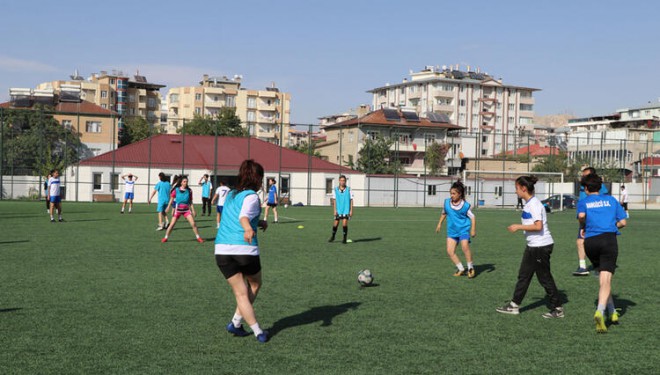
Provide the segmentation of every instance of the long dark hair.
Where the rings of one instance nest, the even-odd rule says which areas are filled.
[[[237,191],[252,190],[257,191],[262,184],[264,175],[264,170],[262,166],[258,163],[251,159],[243,161],[239,169],[238,178],[238,182],[236,188]]]
[[[450,191],[453,189],[457,190],[460,196],[460,199],[465,199],[465,187],[461,181],[455,181],[451,186]]]
[[[180,187],[183,179],[188,179],[188,176],[186,175],[174,175],[172,185],[170,191],[171,192]],[[190,188],[188,185],[188,190],[190,190]]]
[[[527,191],[531,194],[533,194],[535,189],[534,185],[538,180],[539,179],[535,176],[521,176],[516,179],[515,183],[521,187],[525,187]]]

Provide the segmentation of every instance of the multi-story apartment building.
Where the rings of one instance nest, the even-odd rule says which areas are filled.
[[[530,128],[533,124],[535,99],[533,93],[540,90],[535,88],[504,84],[502,79],[496,79],[486,73],[482,73],[478,68],[473,72],[469,65],[466,71],[461,71],[459,65],[446,67],[428,66],[418,72],[410,72],[410,79],[404,78],[402,82],[397,84],[390,84],[367,91],[373,95],[373,108],[399,108],[413,110],[420,115],[433,112],[446,115],[451,122],[466,129],[462,139],[470,145],[479,143],[480,149],[475,150],[471,147],[465,147],[465,157],[487,157],[499,154],[506,149],[510,150],[520,146],[522,139],[516,139],[516,134]],[[477,143],[470,139],[482,136]]]
[[[96,104],[102,108],[117,112],[120,116],[118,125],[120,129],[125,119],[130,116],[138,116],[144,118],[154,127],[159,126],[161,99],[159,90],[166,85],[148,82],[145,76],[137,74],[130,78],[120,71],[93,73],[87,80],[80,76],[77,71],[69,79],[42,83],[36,87],[40,90],[51,90],[58,95],[67,90],[80,90],[80,99]]]
[[[253,137],[276,144],[288,145],[290,118],[290,94],[281,92],[274,85],[263,90],[256,90],[246,89],[241,87],[242,76],[226,77],[211,77],[204,75],[198,86],[180,87],[170,89],[167,95],[168,117],[167,133],[174,133],[183,125],[184,121],[190,121],[196,116],[215,116],[224,107],[231,107],[236,109],[236,114]]]
[[[459,150],[460,138],[450,133],[451,130],[461,130],[459,126],[449,123],[445,116],[431,116],[431,118],[421,118],[414,112],[391,109],[381,109],[362,116],[322,127],[328,139],[316,147],[326,160],[345,166],[356,166],[359,158],[359,151],[364,147],[366,139],[375,139],[380,136],[391,139],[395,141],[391,148],[390,160],[398,159],[403,166],[406,173],[413,174],[422,174],[430,172],[424,168],[424,159],[427,146],[434,142],[448,144],[450,148],[446,158],[446,166],[448,174],[454,174],[460,166]]]

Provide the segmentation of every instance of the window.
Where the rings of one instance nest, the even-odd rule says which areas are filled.
[[[437,99],[437,104],[440,105],[452,105],[452,101],[454,101],[450,98],[441,98]]]
[[[107,98],[108,96],[108,92],[104,90],[105,91],[101,91],[101,98]]]
[[[453,91],[454,87],[453,85],[448,84],[444,84],[441,86],[441,90],[444,91]]]
[[[466,105],[466,101],[464,99],[460,99],[459,101],[459,105],[462,107],[464,107]]]
[[[72,121],[70,120],[62,120],[61,124],[64,128],[69,130],[72,129]]]
[[[470,186],[466,186],[466,194],[467,196],[471,195],[471,193],[472,187]]]
[[[256,108],[256,98],[254,97],[248,97],[247,104],[248,108]]]
[[[474,108],[475,107],[479,107],[479,101],[477,100],[473,100],[472,104]]]
[[[100,173],[93,173],[93,189],[96,190],[101,190],[102,188],[102,174]]]
[[[195,107],[195,114],[200,115],[201,113],[201,107]]]
[[[201,101],[202,99],[202,94],[200,93],[196,93],[195,96],[195,101]]]
[[[482,136],[482,142],[488,142],[488,136]]]
[[[115,84],[115,79],[113,78],[114,79],[110,79],[110,84],[113,85]]]
[[[235,107],[235,96],[227,96],[226,98],[225,105],[228,107]]]
[[[497,186],[495,187],[495,191],[494,193],[496,197],[501,197],[502,195],[502,186]]]
[[[460,85],[460,91],[461,93],[465,91],[465,85]]]
[[[437,186],[435,185],[428,185],[427,188],[427,195],[436,195],[437,191]]]
[[[407,145],[408,144],[410,139],[410,135],[406,133],[397,133],[394,135],[396,140],[397,139],[399,140],[397,141],[401,144]]]
[[[520,104],[520,110],[523,111],[533,111],[533,105],[531,104]]]
[[[289,192],[289,187],[290,177],[281,177],[280,180],[280,193],[283,194],[288,194]]]
[[[170,97],[170,103],[178,103],[179,99],[179,94],[171,94]],[[129,95],[129,101],[134,101],[133,97],[134,97],[133,95]]]
[[[375,140],[379,137],[380,134],[379,131],[371,130],[372,131],[367,131],[367,135],[368,139]]]
[[[405,87],[402,86],[400,89],[400,94],[403,95],[405,94]]]
[[[508,110],[511,111],[515,111],[515,105],[514,103],[510,103],[508,106]]]
[[[521,125],[525,125],[532,124],[533,122],[533,118],[527,117],[520,117],[519,120],[519,124]]]
[[[86,132],[91,133],[100,133],[101,131],[101,122],[97,121],[87,121],[86,124]]]
[[[520,91],[520,97],[523,98],[531,98],[532,96],[532,92],[528,91]]]
[[[425,136],[425,140],[426,144],[431,144],[436,141],[436,134],[428,133],[426,133]]]
[[[153,108],[157,107],[156,106],[156,99],[154,98],[148,98],[148,107]]]
[[[250,122],[255,122],[256,120],[256,112],[252,111],[248,111],[247,114],[247,121]]]
[[[328,194],[332,194],[333,188],[333,179],[331,178],[326,178],[325,187],[325,193]]]
[[[509,116],[511,117],[508,117],[508,123],[510,124],[514,124],[515,122],[515,118],[513,116]]]
[[[487,155],[487,151],[486,149],[482,149],[481,151],[481,155],[483,156]]]
[[[464,113],[460,113],[459,116],[459,121],[465,121],[466,118],[466,114]]]
[[[101,104],[101,108],[106,109],[107,109],[107,104]]]
[[[129,94],[128,98],[129,102],[133,102],[137,101],[135,99],[135,95]],[[172,103],[175,103],[175,101],[172,101]],[[176,97],[178,98],[178,96]],[[178,99],[176,100],[178,101]]]
[[[115,173],[113,174],[111,174],[111,190],[118,190],[119,188],[119,174]]]
[[[498,102],[496,106],[496,107],[498,110],[502,109],[502,103]]]

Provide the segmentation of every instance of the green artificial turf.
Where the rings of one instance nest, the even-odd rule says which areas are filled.
[[[187,222],[180,222],[165,245],[160,242],[164,232],[156,232],[155,206],[137,205],[132,214],[119,215],[119,204],[63,203],[65,223],[50,223],[42,203],[1,201],[0,210],[0,374],[149,374],[153,373],[230,374],[430,374],[458,373],[475,374],[596,374],[656,373],[658,366],[660,293],[658,289],[658,227],[660,211],[635,211],[619,239],[619,266],[612,285],[616,303],[621,310],[621,324],[598,336],[592,320],[598,288],[596,277],[575,277],[570,274],[577,266],[575,243],[577,227],[574,210],[549,215],[549,226],[555,240],[552,268],[556,283],[566,298],[564,319],[546,320],[540,316],[546,311],[544,289],[534,279],[518,316],[500,315],[494,309],[511,298],[525,241],[521,233],[509,234],[505,226],[519,221],[519,211],[478,209],[476,238],[471,242],[478,274],[474,280],[452,276],[454,269],[445,252],[445,233],[434,234],[440,209],[357,208],[349,226],[350,244],[328,243],[333,215],[329,207],[279,207],[281,224],[271,224],[266,233],[260,233],[264,285],[255,307],[261,326],[271,331],[272,339],[264,345],[251,336],[236,339],[224,330],[234,311],[234,299],[213,258],[215,217],[197,217],[201,234],[208,242],[198,245]],[[357,272],[366,267],[374,273],[376,286],[362,289],[357,282]]]

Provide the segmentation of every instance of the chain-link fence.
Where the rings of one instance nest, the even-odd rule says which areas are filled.
[[[285,204],[328,205],[339,175],[347,175],[358,206],[407,207],[438,207],[448,195],[451,184],[461,178],[467,189],[467,198],[476,206],[513,208],[518,204],[513,182],[518,175],[537,173],[540,178],[536,194],[551,205],[570,207],[578,188],[577,182],[581,169],[587,165],[595,167],[604,178],[611,195],[621,197],[621,185],[625,184],[631,209],[660,208],[658,197],[660,190],[660,157],[653,157],[660,149],[660,136],[651,129],[624,129],[583,133],[555,131],[518,130],[509,132],[452,130],[441,125],[425,126],[369,124],[358,121],[324,125],[267,123],[243,124],[240,136],[228,137],[223,134],[235,134],[218,120],[211,120],[204,126],[193,128],[185,121],[180,121],[177,134],[161,134],[161,128],[150,125],[140,131],[132,131],[133,140],[120,135],[123,123],[113,113],[84,111],[50,111],[35,109],[0,108],[0,183],[3,199],[44,199],[46,174],[53,169],[60,169],[64,200],[72,201],[120,201],[123,197],[123,176],[129,173],[136,175],[135,202],[147,202],[161,172],[168,176],[184,174],[189,176],[191,185],[200,190],[198,180],[207,173],[215,188],[220,181],[233,185],[241,161],[250,158],[263,163],[267,176],[276,179],[281,202]],[[120,138],[133,142],[119,147]]]

